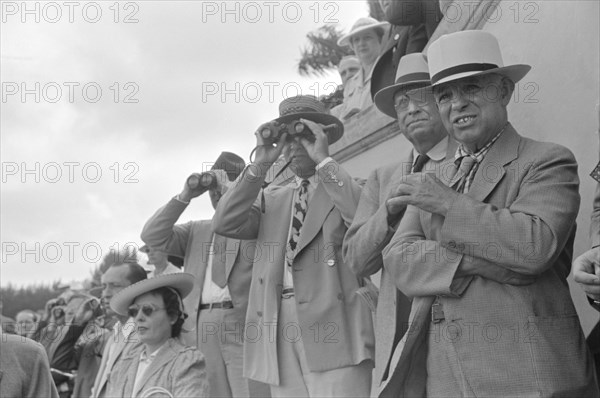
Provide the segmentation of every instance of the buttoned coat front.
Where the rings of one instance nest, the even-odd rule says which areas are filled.
[[[388,382],[381,391],[382,396],[424,396],[427,377],[425,365],[431,307],[435,295],[440,295],[445,319],[441,324],[439,342],[450,345],[457,355],[461,373],[475,396],[528,396],[545,397],[598,395],[592,362],[566,280],[570,271],[576,218],[579,207],[577,164],[571,152],[562,146],[535,141],[521,136],[509,125],[484,158],[477,171],[469,192],[453,202],[445,218],[409,206],[394,237],[384,251],[384,265],[400,289],[413,300],[409,329],[396,349]],[[477,268],[492,267],[532,277],[532,283],[517,286],[476,276],[459,276],[457,270],[468,263]],[[440,169],[439,178],[447,183],[457,169],[450,159]]]
[[[333,161],[318,171],[319,182],[314,192],[300,235],[292,270],[296,305],[299,325],[285,325],[292,337],[299,331],[305,347],[308,366],[311,371],[324,371],[360,364],[363,360],[373,360],[374,342],[371,312],[356,292],[362,282],[348,267],[342,258],[342,240],[355,212],[360,193],[360,186]],[[275,385],[279,384],[277,348],[277,324],[283,284],[284,260],[295,188],[288,186],[272,186],[264,191],[264,212],[261,211],[260,192],[262,181],[250,175],[247,168],[220,201],[212,223],[216,232],[226,236],[244,239],[257,239],[256,251],[246,324],[244,360],[244,375],[249,378]]]

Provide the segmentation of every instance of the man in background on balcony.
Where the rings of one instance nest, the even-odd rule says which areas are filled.
[[[349,33],[341,37],[338,42],[338,46],[349,46],[355,53],[360,63],[360,70],[356,74],[346,81],[344,88],[344,99],[342,104],[332,110],[332,115],[340,117],[343,121],[348,118],[373,104],[370,93],[370,89],[371,73],[377,59],[380,55],[383,47],[383,38],[389,28],[388,22],[380,22],[370,17],[364,17],[358,19],[352,27]]]

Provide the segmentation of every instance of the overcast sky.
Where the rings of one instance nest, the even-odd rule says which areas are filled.
[[[301,93],[317,95],[329,93],[340,81],[336,72],[320,78],[303,78],[297,74],[297,63],[307,33],[327,23],[336,23],[347,32],[357,18],[368,15],[366,1],[239,2],[146,1],[128,2],[28,2],[2,1],[1,46],[1,150],[2,172],[1,207],[1,286],[86,278],[108,249],[129,243],[140,245],[140,229],[150,216],[180,190],[189,173],[203,170],[203,162],[212,163],[223,149],[237,153],[247,160],[254,145],[253,133],[258,125],[277,116],[277,104],[285,97]],[[209,218],[214,214],[208,197],[199,197],[187,209],[180,221]]]

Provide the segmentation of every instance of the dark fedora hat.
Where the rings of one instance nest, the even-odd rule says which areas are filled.
[[[241,173],[245,167],[245,163],[243,159],[235,153],[223,151],[219,156],[211,168],[211,170],[218,170],[216,169],[224,170],[227,174],[229,180],[232,181],[236,179]]]
[[[301,95],[284,99],[279,106],[279,111],[280,117],[273,120],[274,122],[284,124],[303,118],[324,125],[335,125],[337,128],[328,129],[326,133],[328,137],[328,142],[330,145],[337,141],[342,137],[344,130],[343,123],[337,118],[329,113],[329,111],[324,104],[315,97],[310,95]]]

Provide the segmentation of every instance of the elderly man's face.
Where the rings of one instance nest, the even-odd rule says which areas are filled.
[[[433,95],[431,87],[397,92],[394,97],[394,104],[400,129],[405,136],[420,153],[425,153],[447,135],[439,114]]]
[[[350,38],[351,46],[356,55],[364,68],[367,65],[373,62],[380,54],[382,44],[380,39],[374,29],[369,29],[356,34]]]
[[[450,135],[469,149],[474,152],[485,146],[500,130],[507,123],[507,115],[506,108],[515,85],[508,79],[496,74],[479,76],[469,77],[434,87],[434,94],[442,121]]]

